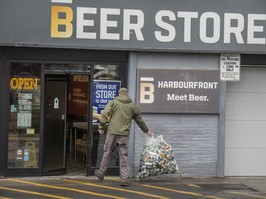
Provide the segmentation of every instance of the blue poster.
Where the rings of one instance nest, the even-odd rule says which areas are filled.
[[[98,123],[101,112],[106,106],[108,102],[118,96],[118,92],[121,86],[121,81],[109,80],[94,80],[93,91],[93,123]]]

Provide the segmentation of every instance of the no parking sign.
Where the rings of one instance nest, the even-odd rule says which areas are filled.
[[[221,54],[220,57],[220,79],[223,81],[239,81],[240,79],[240,54]]]

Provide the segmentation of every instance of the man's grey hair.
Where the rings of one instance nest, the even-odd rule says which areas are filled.
[[[119,91],[119,94],[125,95],[128,94],[128,89],[127,89],[123,87],[123,89],[122,87]]]

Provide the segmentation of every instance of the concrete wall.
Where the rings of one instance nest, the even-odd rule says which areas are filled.
[[[180,169],[180,173],[182,177],[216,177],[218,174],[218,149],[219,115],[201,114],[143,114],[143,117],[149,127],[155,132],[155,136],[163,135],[166,142],[172,146]],[[212,54],[202,54],[154,53],[138,52],[140,53],[131,53],[129,62],[130,68],[129,73],[133,73],[138,69],[180,69],[203,70],[219,70],[219,56]],[[132,173],[135,177],[138,171],[140,154],[143,149],[146,136],[137,126],[133,126],[131,138],[132,147],[131,148],[133,154],[130,158],[132,165]],[[129,79],[130,91],[135,91],[135,95],[137,97],[136,78],[131,78],[135,75],[130,74]]]

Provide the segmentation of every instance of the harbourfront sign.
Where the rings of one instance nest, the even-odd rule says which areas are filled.
[[[142,112],[155,113],[219,113],[219,100],[220,90],[219,71],[208,71],[186,70],[174,70],[138,69],[138,79],[139,91],[138,104]]]

